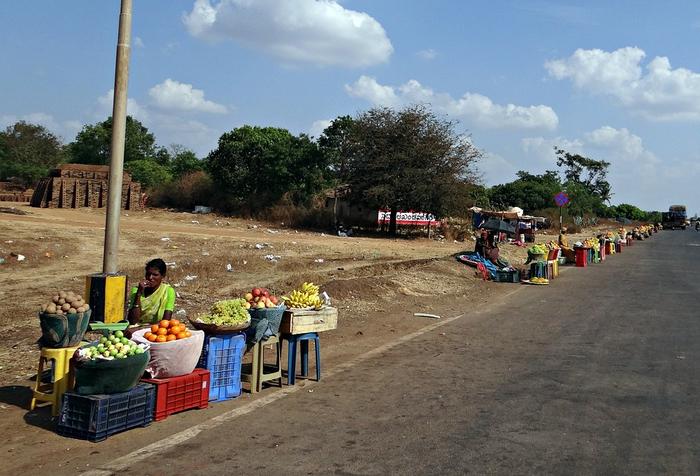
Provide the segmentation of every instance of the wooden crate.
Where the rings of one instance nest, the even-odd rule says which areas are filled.
[[[303,310],[285,311],[280,326],[280,332],[287,334],[302,334],[310,332],[320,332],[335,329],[337,328],[337,321],[338,315],[337,308],[327,306],[318,311],[312,310]]]

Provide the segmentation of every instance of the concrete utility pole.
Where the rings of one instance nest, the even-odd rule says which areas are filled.
[[[118,263],[119,225],[121,208],[126,117],[127,94],[132,12],[132,0],[121,0],[121,6],[116,61],[114,92],[112,120],[112,133],[108,196],[105,233],[103,263],[103,273],[108,274],[117,273]]]

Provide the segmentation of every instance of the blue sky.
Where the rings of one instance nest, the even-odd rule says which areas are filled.
[[[700,133],[700,2],[614,1],[559,2],[555,1],[359,0],[134,0],[128,111],[155,133],[159,145],[181,144],[206,157],[222,133],[245,124],[280,127],[317,136],[330,119],[347,114],[353,115],[377,105],[398,107],[417,102],[429,104],[436,112],[456,121],[486,155],[479,166],[486,184],[511,182],[517,169],[538,173],[555,168],[553,145],[593,158],[609,161],[614,203],[629,202],[648,210],[664,210],[672,203],[686,203],[691,214],[700,211]],[[3,2],[0,8],[0,47],[4,68],[0,80],[0,127],[20,119],[41,123],[69,143],[82,126],[104,120],[111,112],[119,0]]]

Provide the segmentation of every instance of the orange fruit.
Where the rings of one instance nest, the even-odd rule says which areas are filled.
[[[191,332],[187,331],[185,331],[186,337],[187,338],[191,337]]]
[[[176,335],[172,334],[168,334],[170,335],[167,335],[166,341],[169,341],[167,342],[173,341],[177,339]]]
[[[158,331],[159,327],[159,325],[158,324],[154,324],[152,325],[151,326],[151,331],[152,333],[156,333]]]
[[[158,335],[156,339],[156,342],[160,343],[168,341],[165,335]]]
[[[159,326],[162,328],[166,328],[167,329],[170,325],[170,321],[164,319],[159,322]]]
[[[163,336],[167,335],[168,331],[166,328],[165,328],[162,327],[157,330],[157,335],[159,336]]]
[[[147,332],[144,334],[144,338],[148,339],[152,334],[153,336],[152,332]]]
[[[180,325],[180,321],[177,319],[171,319],[170,322],[170,326],[175,326]]]
[[[150,342],[154,342],[156,341],[158,336],[154,334],[150,333],[152,334],[148,337],[147,338]]]
[[[188,337],[186,332],[181,332],[177,334],[177,339],[183,339]]]

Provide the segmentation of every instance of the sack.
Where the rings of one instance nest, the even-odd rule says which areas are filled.
[[[150,374],[151,378],[164,378],[175,377],[190,374],[195,368],[200,357],[203,348],[205,333],[200,330],[191,330],[191,337],[183,339],[160,343],[151,343],[144,337],[145,333],[151,330],[147,328],[136,331],[132,334],[132,340],[138,343],[150,343],[150,359],[145,370]]]
[[[149,351],[140,354],[136,354],[125,359],[117,359],[107,360],[99,359],[84,361],[75,361],[75,392],[82,395],[107,394],[125,392],[130,390],[137,385],[144,372],[149,360]]]
[[[40,324],[42,335],[41,343],[43,347],[59,348],[63,348],[75,346],[79,344],[83,338],[87,330],[91,314],[91,309],[82,313],[64,314],[62,315],[50,314],[43,312],[39,314]]]

